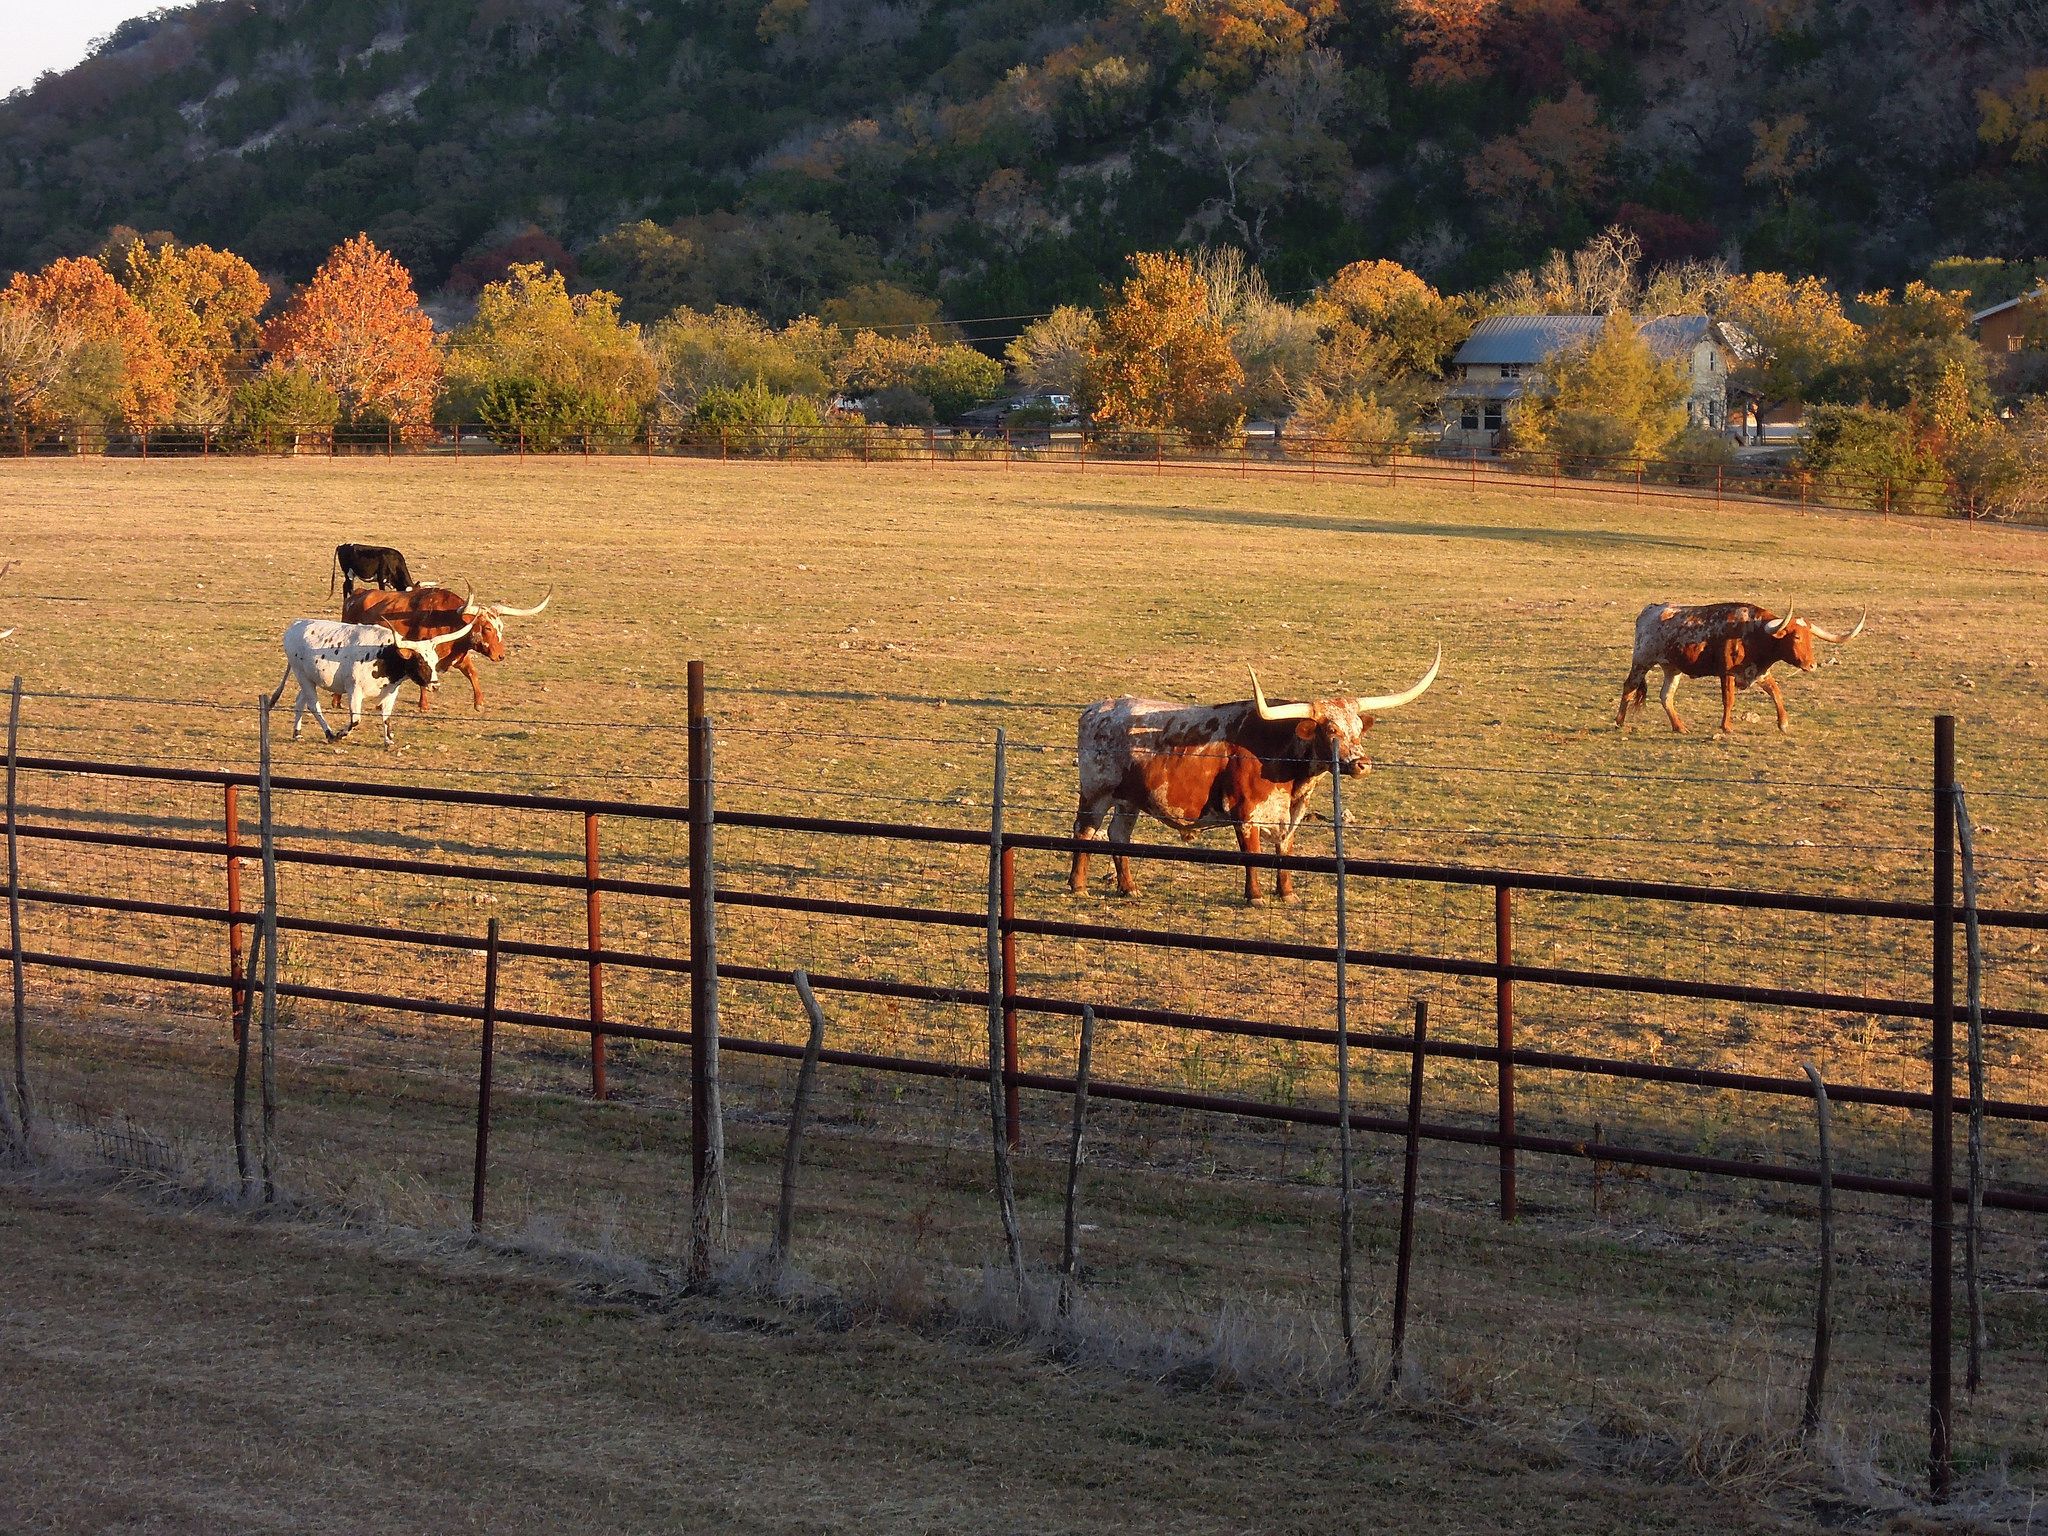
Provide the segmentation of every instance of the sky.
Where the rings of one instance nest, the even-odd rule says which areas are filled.
[[[29,84],[46,71],[66,69],[83,60],[92,41],[110,32],[124,19],[161,8],[168,0],[0,0],[0,97]]]

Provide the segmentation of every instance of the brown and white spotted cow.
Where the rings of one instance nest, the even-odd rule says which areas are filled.
[[[1816,665],[1813,640],[1842,644],[1862,633],[1864,617],[1846,634],[1831,631],[1789,613],[1783,619],[1754,604],[1732,603],[1691,606],[1653,603],[1642,610],[1636,624],[1633,658],[1617,712],[1617,725],[1625,728],[1631,708],[1640,709],[1647,701],[1647,673],[1654,667],[1663,670],[1661,701],[1674,732],[1687,729],[1671,704],[1681,677],[1719,677],[1723,708],[1721,731],[1731,733],[1735,693],[1757,683],[1773,701],[1781,733],[1788,728],[1783,695],[1768,670],[1779,662],[1810,672]]]
[[[1128,844],[1139,814],[1147,814],[1190,838],[1198,828],[1231,825],[1247,855],[1261,852],[1261,831],[1274,836],[1280,854],[1289,853],[1319,780],[1338,762],[1346,776],[1362,775],[1371,768],[1361,744],[1375,713],[1400,708],[1419,698],[1434,683],[1441,665],[1441,649],[1421,681],[1399,693],[1367,697],[1338,696],[1309,702],[1270,704],[1253,673],[1253,699],[1214,706],[1187,706],[1126,696],[1096,703],[1081,713],[1078,736],[1079,802],[1073,836],[1085,840],[1100,839],[1106,818],[1112,847]],[[1074,851],[1069,885],[1076,893],[1086,890],[1089,851]],[[1136,894],[1127,856],[1114,855],[1118,891]],[[1246,864],[1245,901],[1261,898],[1255,867]],[[1291,896],[1290,870],[1277,872],[1276,894]]]

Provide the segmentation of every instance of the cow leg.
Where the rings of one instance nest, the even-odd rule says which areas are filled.
[[[1111,817],[1109,825],[1109,836],[1114,849],[1121,849],[1131,842],[1138,816],[1135,810],[1119,806]],[[1130,859],[1121,852],[1115,852],[1113,856],[1118,892],[1127,897],[1135,897],[1137,893],[1131,870]]]
[[[1787,714],[1781,690],[1775,680],[1766,674],[1758,679],[1759,685],[1769,696],[1775,708],[1778,728],[1782,734],[1788,731]]]
[[[1723,715],[1720,730],[1725,734],[1733,734],[1732,714],[1736,690],[1733,673],[1722,673],[1721,678],[1721,688],[1723,708]]]
[[[1292,871],[1284,867],[1275,873],[1275,895],[1282,900],[1291,900],[1293,896]],[[1291,856],[1299,823],[1289,825],[1279,836],[1277,843],[1279,853],[1284,857]]]
[[[343,733],[335,731],[329,723],[321,707],[317,689],[309,689],[301,692],[298,713],[295,717],[293,736],[297,739],[299,732],[299,718],[308,705],[329,743],[338,740]]]
[[[1675,696],[1681,676],[1675,669],[1665,668],[1661,695],[1661,703],[1674,732],[1685,733],[1686,726],[1676,712],[1672,702]]]
[[[458,659],[456,664],[469,680],[473,693],[473,708],[477,711],[482,711],[483,701],[479,679],[471,654],[465,651]]]
[[[1109,807],[1106,801],[1090,801],[1085,795],[1079,802],[1072,836],[1076,839],[1084,841],[1099,840]],[[1072,855],[1070,870],[1070,891],[1078,894],[1086,890],[1090,853],[1083,849],[1076,849]]]
[[[391,721],[398,698],[398,690],[394,688],[386,693],[380,707],[380,714],[383,731],[383,741],[387,749],[395,746],[395,739],[392,728]]]
[[[1256,825],[1247,822],[1238,824],[1236,829],[1241,851],[1247,855],[1245,871],[1245,900],[1247,904],[1255,904],[1261,900],[1255,865],[1252,861],[1261,850],[1259,829]]]
[[[1616,718],[1617,728],[1625,728],[1631,708],[1641,708],[1647,701],[1647,667],[1633,667],[1626,678]]]

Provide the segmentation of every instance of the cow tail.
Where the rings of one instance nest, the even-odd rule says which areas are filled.
[[[268,705],[274,709],[281,699],[283,693],[292,676],[292,668],[288,661],[283,676],[274,692],[269,696]]]
[[[339,548],[337,547],[334,553],[330,570],[330,599],[333,594],[336,580],[339,572]]]

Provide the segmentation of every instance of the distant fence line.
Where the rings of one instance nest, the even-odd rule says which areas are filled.
[[[1652,499],[1763,501],[1829,509],[1979,517],[1951,481],[1824,473],[1790,463],[1718,462],[1520,452],[1507,455],[1462,454],[1405,440],[1374,441],[1307,435],[1244,436],[1231,443],[1204,443],[1178,432],[1080,427],[921,428],[829,421],[818,425],[646,425],[631,431],[582,432],[456,423],[414,426],[272,428],[257,432],[200,424],[147,425],[122,432],[78,424],[38,431],[0,429],[0,459],[94,455],[125,458],[394,457],[453,460],[537,456],[981,465],[1292,474],[1369,481],[1461,484],[1476,490],[1562,489]]]

